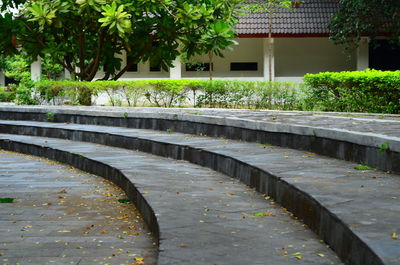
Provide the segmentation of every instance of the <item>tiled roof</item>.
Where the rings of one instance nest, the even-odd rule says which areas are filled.
[[[276,35],[311,34],[327,34],[328,30],[327,26],[329,21],[332,16],[338,9],[338,0],[303,0],[299,7],[290,10],[281,8],[282,9],[277,9],[273,18],[273,26],[272,33]],[[257,12],[242,17],[236,29],[236,33],[240,35],[246,34],[268,34],[268,15],[261,12]]]

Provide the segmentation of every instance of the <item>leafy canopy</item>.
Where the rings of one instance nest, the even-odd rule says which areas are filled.
[[[117,79],[134,63],[151,60],[166,70],[183,50],[189,58],[197,54],[204,54],[204,49],[213,48],[223,49],[233,43],[229,40],[234,37],[233,29],[238,20],[237,5],[243,0],[139,0],[135,1],[127,0],[39,0],[33,1],[7,0],[2,2],[3,15],[0,15],[0,55],[14,54],[22,51],[30,56],[31,60],[48,55],[58,64],[65,68],[79,80],[92,80],[100,69],[104,67],[105,73],[104,79]],[[121,69],[122,63],[121,55],[124,50],[130,59],[127,66]],[[12,13],[10,8],[17,8],[17,12]]]
[[[329,24],[331,39],[335,41],[338,44],[345,44],[347,47],[352,48],[357,47],[362,36],[369,36],[373,41],[379,36],[387,36],[395,42],[399,43],[400,31],[400,0],[340,0],[339,5],[339,10],[331,20]]]

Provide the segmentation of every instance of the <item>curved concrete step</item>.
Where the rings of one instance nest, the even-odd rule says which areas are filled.
[[[129,197],[134,201],[155,234],[159,236],[159,253],[158,264],[184,265],[191,264],[218,264],[222,265],[263,264],[308,264],[341,264],[337,256],[318,239],[312,232],[290,216],[285,210],[278,207],[272,202],[268,203],[263,196],[242,184],[214,171],[188,163],[123,149],[82,142],[40,137],[0,134],[0,147],[9,150],[41,156],[65,163],[86,171],[109,179],[124,189]],[[254,217],[254,213],[269,213],[261,217]]]
[[[271,196],[299,217],[327,242],[347,264],[398,264],[400,260],[399,249],[399,241],[391,238],[391,234],[400,232],[398,222],[400,215],[400,210],[397,205],[400,177],[375,170],[365,172],[354,170],[355,164],[343,161],[318,156],[314,154],[289,149],[222,139],[217,139],[174,133],[160,132],[145,130],[88,125],[47,123],[18,121],[0,121],[0,132],[7,133],[35,135],[80,140],[144,151],[159,155],[185,160],[211,168],[237,178],[261,192]]]
[[[25,107],[7,106],[0,106],[0,119],[46,121],[104,125],[159,130],[163,131],[168,130],[185,133],[192,134],[213,136],[275,145],[314,152],[323,155],[364,164],[387,171],[400,173],[400,115],[387,115],[388,119],[381,119],[383,115],[370,115],[363,119],[358,118],[362,114],[350,114],[346,117],[333,113],[315,115],[310,112],[288,112],[215,109],[128,108],[45,106],[29,106]]]
[[[118,203],[118,199],[126,198],[125,193],[104,179],[46,159],[0,150],[0,197],[15,198],[14,203],[0,204],[0,264],[19,265],[73,265],[128,264],[132,264],[136,257],[144,259],[146,265],[156,265],[158,248],[154,244],[155,238],[151,236],[139,213],[132,204]]]

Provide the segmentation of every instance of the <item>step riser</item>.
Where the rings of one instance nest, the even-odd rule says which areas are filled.
[[[362,145],[344,141],[313,136],[295,134],[280,132],[271,132],[228,126],[201,123],[189,121],[148,118],[127,118],[113,117],[64,114],[57,113],[50,121],[45,113],[35,112],[10,112],[0,111],[0,119],[9,120],[23,120],[47,122],[64,122],[81,124],[123,127],[142,129],[149,129],[163,131],[169,130],[177,132],[200,135],[206,135],[214,137],[222,137],[230,139],[269,144],[301,150],[304,150],[331,157],[367,165],[386,171],[390,171],[396,173],[400,173],[400,153],[389,150],[383,151],[376,147]]]
[[[233,158],[203,150],[196,149],[189,146],[171,144],[130,137],[120,136],[94,132],[78,131],[64,129],[44,128],[31,126],[1,125],[0,132],[4,133],[29,135],[67,139],[72,140],[89,142],[151,153],[157,155],[186,161],[213,169],[235,178],[239,179],[244,183],[254,188],[259,192],[267,194],[301,219],[316,233],[326,242],[327,242],[340,258],[348,264],[363,265],[384,264],[367,245],[333,214],[331,213],[312,198],[292,185],[263,170]],[[55,156],[53,159],[58,160]]]

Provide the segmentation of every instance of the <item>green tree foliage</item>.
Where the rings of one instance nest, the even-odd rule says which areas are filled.
[[[0,101],[12,101],[18,104],[26,104],[30,105],[37,104],[37,102],[34,97],[32,90],[34,83],[31,79],[30,64],[25,56],[21,54],[10,56],[1,59],[1,70],[3,70],[6,76],[15,80],[18,84],[18,87],[16,84],[12,84],[5,88],[0,89]]]
[[[364,36],[368,36],[373,40],[377,37],[382,35],[390,37],[395,42],[399,43],[400,31],[400,0],[340,0],[339,5],[339,10],[331,20],[329,24],[331,39],[335,41],[338,44],[344,44],[349,48],[357,47],[361,37]]]
[[[18,54],[19,55],[8,56],[10,57],[3,58],[3,70],[5,74],[6,77],[13,79],[19,83],[23,83],[27,85],[28,86],[32,86],[31,76],[30,71],[30,65],[25,56]]]
[[[191,54],[196,53],[200,55],[203,54],[207,54],[209,61],[209,77],[212,81],[212,66],[214,55],[221,57],[223,57],[222,51],[226,49],[231,49],[230,45],[238,44],[232,39],[235,35],[232,25],[224,21],[215,21],[209,25],[208,30],[204,32],[198,37],[199,41],[194,45],[190,44],[183,49],[184,54]]]
[[[151,60],[155,61],[165,70],[172,65],[172,61],[180,54],[179,48],[184,50],[189,57],[203,53],[204,49],[195,45],[219,38],[216,46],[221,49],[226,48],[231,42],[224,40],[234,36],[232,29],[237,21],[236,6],[241,0],[184,0],[180,1],[168,0],[49,0],[24,1],[16,0],[3,1],[1,8],[6,11],[13,7],[18,6],[18,12],[12,16],[9,12],[0,17],[0,53],[5,54],[16,53],[19,46],[34,60],[38,56],[44,57],[49,54],[55,62],[70,72],[76,79],[89,81],[93,79],[98,71],[104,66],[105,72],[104,80],[112,79],[116,80],[134,63]],[[121,69],[121,53],[125,50],[131,59],[126,66]]]
[[[61,78],[64,70],[62,66],[61,65],[54,62],[50,56],[47,56],[41,59],[42,75],[45,79],[52,80],[57,80]]]

